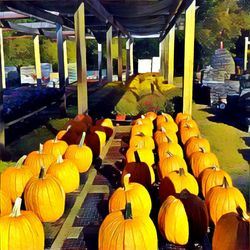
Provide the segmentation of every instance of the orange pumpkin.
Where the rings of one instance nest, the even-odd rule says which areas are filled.
[[[204,169],[213,167],[214,166],[219,166],[219,163],[217,158],[215,154],[211,152],[207,152],[202,148],[201,147],[201,151],[195,152],[191,155],[190,160],[190,165],[192,169],[192,171],[195,177],[198,178],[200,173],[204,170]]]
[[[188,128],[185,127],[181,129],[180,132],[180,138],[183,145],[185,145],[188,140],[193,137],[198,137],[200,136],[200,132],[198,128]]]
[[[139,135],[131,136],[129,143],[129,147],[134,148],[147,148],[153,150],[155,148],[155,144],[153,138],[151,136],[147,136],[143,134],[137,134]]]
[[[142,213],[140,216],[134,216],[132,213],[131,204],[127,203],[124,213],[120,211],[113,212],[107,215],[100,227],[98,235],[98,250],[105,250],[109,249],[116,250],[131,250],[129,249],[157,250],[158,248],[157,233],[154,224],[148,215]]]
[[[182,120],[191,119],[192,119],[192,116],[191,115],[186,113],[180,113],[182,112],[178,113],[175,119],[176,124],[179,125],[179,124]]]
[[[232,186],[232,180],[229,174],[223,170],[215,166],[213,167],[204,169],[199,176],[199,181],[201,185],[201,189],[202,191],[203,197],[206,197],[206,195],[211,188],[215,186],[221,185],[221,182],[222,184],[224,178],[226,178],[229,185],[230,186]]]
[[[169,130],[174,132],[174,133],[178,132],[178,127],[176,123],[174,122],[162,122],[157,126],[157,130],[159,130],[163,128],[167,131]]]
[[[43,144],[40,144],[39,149],[38,151],[33,151],[30,153],[28,155],[26,159],[24,164],[31,170],[34,176],[38,176],[40,172],[41,167],[42,165],[45,169],[45,172],[51,164],[56,161],[56,157],[53,155],[44,153],[43,146]]]
[[[43,226],[37,216],[31,211],[20,211],[21,203],[21,198],[17,198],[11,214],[0,217],[0,240],[1,244],[0,249],[5,250],[26,250],[30,249],[43,250],[44,248],[45,236]]]
[[[160,164],[165,158],[170,156],[170,154],[173,155],[177,155],[183,158],[183,151],[180,145],[176,143],[168,143],[164,142],[166,143],[161,143],[158,148],[158,153]]]
[[[105,119],[101,119],[97,120],[95,124],[98,126],[100,126],[104,127],[106,135],[107,138],[111,137],[113,133],[114,128],[112,120],[109,118],[103,118]]]
[[[174,171],[168,174],[165,178],[161,180],[159,188],[159,194],[161,203],[162,202],[170,195],[176,195],[174,194],[179,193],[183,190],[186,189],[191,193],[197,195],[198,195],[199,191],[199,189],[198,184],[196,180],[192,175],[187,172],[184,171],[184,169],[180,168],[179,171]]]
[[[58,220],[62,216],[64,212],[65,202],[65,193],[61,184],[57,178],[49,174],[45,176],[45,171],[42,167],[38,178],[36,177],[32,177],[27,184],[24,193],[25,206],[27,210],[33,211],[39,218],[43,222],[52,222]]]
[[[151,119],[151,121],[153,121],[157,118],[157,114],[154,112],[150,111],[146,113],[145,116],[146,117]]]
[[[83,132],[82,138],[79,144],[80,145],[70,145],[67,149],[65,153],[65,159],[69,159],[73,161],[77,167],[79,172],[82,173],[87,172],[91,165],[93,160],[93,154],[91,149],[87,146],[84,143],[85,138],[86,134],[87,133]]]
[[[219,220],[216,225],[215,230],[213,235],[212,244],[213,250],[249,250],[250,248],[250,239],[249,235],[250,225],[250,218],[239,206],[236,212],[231,212],[223,215]]]
[[[188,159],[189,159],[192,153],[200,151],[201,147],[202,148],[206,151],[204,152],[210,152],[210,145],[208,140],[204,138],[198,137],[192,137],[186,142],[185,147],[185,153]]]
[[[176,133],[170,130],[165,130],[164,128],[160,128],[162,129],[157,131],[154,134],[154,139],[156,143],[158,146],[162,143],[165,142],[169,142],[178,143],[178,139]]]
[[[133,148],[129,148],[126,153],[126,160],[128,163],[137,161],[136,160],[135,157],[135,152],[136,150],[139,156],[141,161],[146,163],[147,165],[151,167],[153,166],[155,162],[154,159],[154,155],[152,150],[145,148],[139,148],[137,149]]]
[[[168,174],[174,171],[178,171],[181,167],[182,168],[186,171],[187,171],[187,166],[185,160],[181,157],[177,155],[172,155],[171,153],[167,153],[169,154],[169,157],[165,157],[160,163],[159,166],[159,175],[160,179],[162,179],[167,176],[168,176]]]
[[[165,122],[174,122],[173,118],[169,114],[165,113],[162,112],[162,114],[157,116],[156,120],[156,124],[158,128],[159,127],[160,123]]]
[[[92,133],[96,133],[98,136],[100,143],[100,152],[102,152],[102,150],[105,145],[106,141],[106,135],[105,128],[103,126],[95,125],[96,126],[92,126],[90,129],[90,134]]]
[[[152,131],[154,128],[154,126],[152,120],[148,117],[143,116],[145,115],[141,115],[141,118],[136,119],[132,124],[133,125],[147,125]],[[141,132],[140,130],[139,132]]]
[[[46,154],[50,154],[54,155],[56,159],[57,159],[59,155],[64,155],[68,146],[68,145],[65,141],[61,140],[59,140],[56,138],[54,139],[48,140],[44,143],[43,148],[43,152]]]
[[[74,162],[68,159],[63,160],[62,156],[59,156],[56,163],[52,163],[47,172],[47,174],[50,174],[56,177],[60,182],[66,194],[67,193],[72,192],[78,188],[79,186],[80,179],[78,169]]]
[[[152,127],[147,124],[146,124],[138,123],[140,124],[136,124],[132,126],[131,131],[131,137],[134,136],[138,135],[139,134],[145,134],[143,135],[152,137],[153,136]]]
[[[162,235],[170,242],[180,245],[184,245],[188,243],[189,233],[189,227],[187,214],[186,214],[184,206],[181,201],[175,197],[171,195],[163,202],[163,203],[160,208],[158,215],[158,223],[159,229]]]
[[[239,206],[244,210],[242,211],[246,211],[246,202],[241,192],[236,188],[228,185],[227,179],[224,176],[223,184],[220,186],[216,186],[210,189],[205,198],[205,200],[210,216],[211,219],[215,225],[218,221],[222,215],[232,212],[236,212],[236,208]]]
[[[66,129],[61,130],[57,133],[56,138],[59,140],[61,140],[66,133],[70,130],[71,126],[70,124]]]
[[[7,168],[2,172],[1,177],[1,189],[6,192],[11,199],[14,203],[17,197],[21,197],[25,187],[27,183],[33,175],[33,174],[23,163],[27,155],[23,155],[17,162],[15,166],[11,166]]]
[[[11,199],[8,195],[7,193],[0,189],[0,217],[4,215],[9,214],[11,213],[12,207]]]
[[[152,205],[150,196],[148,192],[145,188],[145,187],[138,183],[133,182],[129,182],[130,174],[128,174],[123,177],[123,187],[121,187],[115,190],[115,191],[112,195],[109,200],[109,212],[119,211],[120,210],[124,210],[127,202],[131,203],[132,209],[132,213],[134,216],[138,216],[145,213],[145,214],[149,216],[151,209]]]
[[[124,176],[129,173],[131,174],[130,180],[132,181],[130,182],[136,182],[141,184],[147,188],[151,187],[151,186],[155,181],[155,176],[154,171],[152,167],[143,162],[141,162],[140,157],[136,151],[135,152],[135,156],[136,162],[131,162],[126,164],[123,170],[121,178],[123,178],[121,180],[123,181]]]
[[[182,130],[184,128],[194,128],[198,129],[198,126],[196,122],[192,119],[184,119],[186,120],[181,120],[179,124],[178,123],[179,130]]]

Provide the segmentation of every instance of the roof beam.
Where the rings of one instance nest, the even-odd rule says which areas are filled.
[[[7,1],[6,4],[9,10],[16,12],[23,15],[27,15],[38,19],[44,21],[55,23],[57,23],[65,27],[69,28],[74,29],[74,25],[67,21],[66,21],[60,16],[55,15],[51,13],[35,7],[29,4],[27,4],[23,2],[13,2]]]
[[[16,13],[12,11],[3,11],[5,12],[0,12],[0,20],[2,19],[6,20],[11,19],[22,19],[29,18],[29,16],[21,14]]]
[[[122,34],[127,36],[130,37],[130,35],[126,29],[116,20],[113,17],[104,7],[98,0],[84,0],[85,5],[86,3],[86,8],[91,12],[98,18],[105,21],[105,22],[109,22],[114,28],[120,31],[121,31]]]

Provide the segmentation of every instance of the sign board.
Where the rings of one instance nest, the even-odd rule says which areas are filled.
[[[36,73],[35,66],[33,65],[29,66],[24,66],[20,68],[21,82],[21,84],[36,84]]]
[[[50,80],[50,74],[53,70],[52,69],[52,64],[46,63],[41,63],[42,79],[42,83],[48,83]]]
[[[152,72],[160,72],[160,57],[153,57],[152,60]]]
[[[141,73],[152,72],[152,60],[150,59],[138,59],[138,73]]]

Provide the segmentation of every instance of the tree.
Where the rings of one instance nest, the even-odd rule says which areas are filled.
[[[199,5],[199,9],[197,11],[196,38],[198,42],[202,47],[202,53],[203,63],[209,63],[209,60],[216,49],[219,47],[220,41],[224,41],[224,47],[230,50],[235,49],[235,44],[237,40],[241,35],[242,30],[250,29],[250,23],[249,2],[247,5],[247,0],[208,0],[204,1],[200,1]]]

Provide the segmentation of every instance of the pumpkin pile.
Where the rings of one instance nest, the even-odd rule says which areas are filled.
[[[220,168],[217,157],[211,150],[209,141],[202,137],[197,124],[190,115],[182,113],[177,114],[175,121],[169,114],[163,113],[159,115],[153,112],[149,112],[132,122],[131,135],[128,148],[125,154],[126,160],[121,176],[121,187],[114,191],[109,200],[109,213],[102,223],[99,232],[99,249],[158,249],[154,245],[150,246],[146,244],[133,229],[133,225],[137,216],[154,217],[151,208],[158,212],[157,221],[154,219],[156,227],[167,242],[178,245],[192,247],[196,244],[203,244],[209,231],[213,233],[212,244],[214,249],[249,249],[249,217],[246,213],[246,202],[241,192],[233,186],[231,177],[227,172]],[[154,235],[152,224],[148,218],[144,225],[152,230],[150,235]],[[158,204],[155,200],[153,189],[158,189]],[[227,220],[231,224],[228,229]],[[141,221],[146,220],[141,217]],[[224,241],[229,242],[224,245]],[[121,238],[122,242],[118,243]]]
[[[38,151],[33,151],[28,154],[21,157],[14,166],[10,166],[1,173],[0,202],[0,249],[44,249],[44,232],[42,222],[53,222],[59,219],[63,215],[65,207],[65,198],[66,194],[74,191],[79,188],[80,180],[80,173],[86,173],[92,164],[93,158],[99,156],[107,139],[113,134],[113,125],[111,119],[106,119],[98,120],[94,126],[91,116],[86,115],[78,115],[73,119],[64,125],[66,129],[59,131],[54,139],[50,139],[41,144]],[[26,211],[20,211],[22,198],[23,196]],[[13,209],[12,208],[12,203],[15,203]]]

